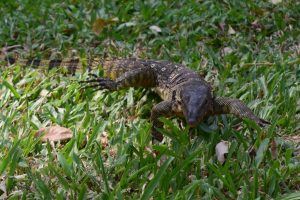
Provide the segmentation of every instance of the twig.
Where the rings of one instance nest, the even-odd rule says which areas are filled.
[[[267,62],[261,62],[257,63],[245,63],[241,66],[243,67],[256,66],[260,66],[264,65],[267,66],[271,66],[275,65],[275,63]],[[286,63],[287,65],[298,64],[296,63],[300,64],[300,58],[297,58],[297,59],[290,61]]]
[[[7,55],[7,52],[13,49],[19,48],[23,48],[22,47],[21,45],[13,45],[11,46],[6,46],[1,49],[1,53],[4,53],[2,54]]]

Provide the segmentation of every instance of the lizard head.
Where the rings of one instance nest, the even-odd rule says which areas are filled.
[[[211,105],[212,97],[210,89],[210,88],[205,85],[190,85],[189,87],[185,87],[185,89],[181,91],[181,95],[180,95],[182,103],[182,108],[184,116],[185,117],[187,122],[191,127],[196,127],[197,123],[201,122],[207,113],[211,108],[212,104]]]

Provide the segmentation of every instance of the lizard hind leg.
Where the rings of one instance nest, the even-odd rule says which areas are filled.
[[[262,119],[258,117],[252,112],[250,108],[246,106],[243,102],[237,99],[228,98],[224,97],[218,97],[214,99],[213,104],[213,113],[211,114],[232,114],[240,118],[247,118],[254,121],[256,124],[262,127],[271,124],[269,121]]]

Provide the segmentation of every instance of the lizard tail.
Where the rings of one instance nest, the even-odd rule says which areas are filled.
[[[103,69],[104,72],[104,76],[113,80],[117,79],[120,76],[126,72],[138,67],[141,67],[139,62],[136,62],[136,59],[108,59],[104,58],[96,57],[90,59],[77,57],[67,58],[59,59],[61,58],[49,59],[43,59],[33,58],[27,59],[21,58],[16,55],[12,56],[8,54],[2,53],[0,55],[0,66],[18,65],[22,67],[30,67],[42,70],[50,70],[54,68],[61,68],[65,71],[71,73],[79,72],[83,73],[87,71],[92,71],[98,69]]]

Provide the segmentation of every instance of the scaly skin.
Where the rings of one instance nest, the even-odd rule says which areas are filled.
[[[70,73],[87,69],[91,70],[101,65],[104,71],[106,77],[101,77],[91,74],[91,79],[80,82],[86,84],[86,88],[91,87],[97,90],[106,89],[110,91],[114,91],[131,87],[136,87],[153,88],[159,94],[163,101],[159,103],[152,108],[150,119],[153,125],[151,132],[154,140],[162,141],[163,137],[158,129],[163,127],[163,123],[158,119],[161,117],[184,116],[187,122],[191,127],[195,126],[208,116],[220,114],[233,114],[240,118],[247,118],[252,120],[261,127],[271,123],[258,117],[240,100],[223,97],[213,97],[211,89],[207,82],[195,72],[183,65],[165,61],[142,60],[132,59],[124,59],[102,60],[97,58],[88,61],[75,58],[59,60],[18,59],[11,57],[6,57],[0,56],[6,65],[14,64],[18,64],[22,66],[29,66],[41,69],[51,69],[57,67],[63,67]]]
[[[247,118],[252,120],[261,127],[271,123],[258,117],[240,100],[223,97],[213,97],[211,90],[206,81],[195,72],[183,65],[165,61],[140,60],[132,59],[122,59],[113,61],[103,61],[103,67],[108,78],[98,77],[94,74],[92,79],[81,82],[88,84],[86,87],[109,90],[114,91],[131,87],[142,87],[155,88],[155,91],[159,94],[163,101],[154,106],[151,111],[152,133],[153,139],[160,141],[164,138],[158,129],[163,127],[163,123],[159,121],[159,117],[170,117],[175,115],[180,116],[184,116],[188,124],[193,127],[199,123],[205,118],[211,115],[222,114],[233,114],[240,118]]]

